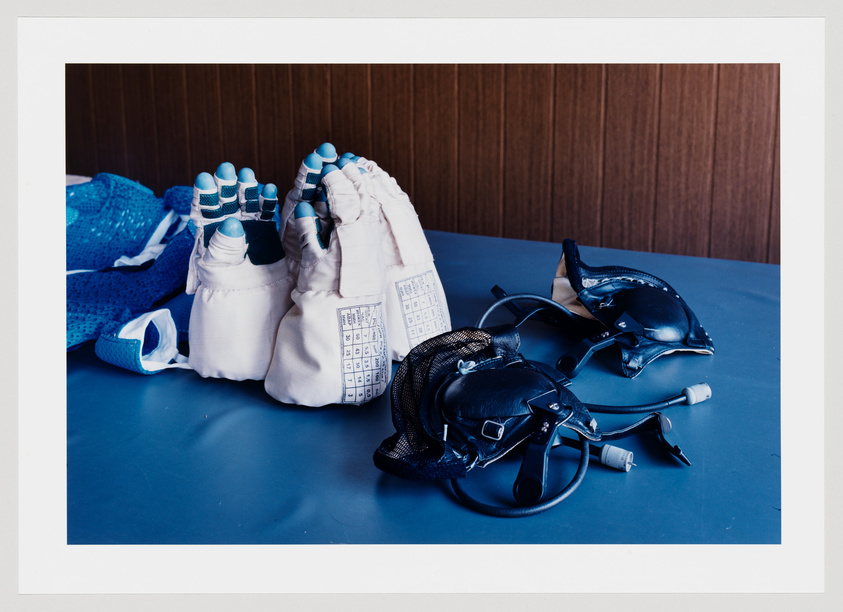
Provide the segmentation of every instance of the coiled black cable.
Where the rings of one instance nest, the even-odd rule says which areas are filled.
[[[463,487],[460,479],[452,479],[451,483],[455,494],[464,505],[473,510],[486,515],[507,518],[516,518],[534,515],[544,511],[558,504],[571,495],[582,482],[588,467],[590,454],[590,445],[584,437],[580,436],[582,443],[580,459],[576,473],[567,486],[554,496],[543,502],[529,506],[513,507],[497,506],[481,502],[467,493]]]

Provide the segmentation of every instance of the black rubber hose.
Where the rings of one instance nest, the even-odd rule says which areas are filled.
[[[596,404],[584,403],[587,409],[592,412],[614,414],[629,414],[636,413],[651,412],[681,404],[686,403],[685,395],[681,395],[676,397],[666,400],[643,405],[627,406],[611,406]]]
[[[490,314],[501,305],[518,300],[529,300],[543,303],[551,307],[561,313],[569,319],[575,322],[579,322],[580,317],[558,303],[549,298],[536,294],[523,293],[508,295],[495,301],[481,316],[478,320],[475,326],[481,328]],[[530,311],[527,317],[522,316],[519,320],[519,324],[527,318],[541,311],[541,309],[536,309]]]
[[[460,479],[452,479],[451,483],[456,496],[465,506],[477,512],[491,516],[510,518],[524,517],[534,515],[551,508],[570,496],[583,480],[589,464],[590,446],[588,440],[581,436],[582,446],[579,464],[576,473],[568,485],[556,495],[543,502],[529,506],[515,507],[494,506],[477,500],[467,493],[463,487]]]

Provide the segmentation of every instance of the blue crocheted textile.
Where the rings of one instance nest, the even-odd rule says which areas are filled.
[[[189,257],[193,248],[194,234],[184,229],[176,233],[178,222],[173,223],[161,240],[165,247],[157,258],[139,266],[110,267],[122,256],[133,257],[143,250],[150,238],[172,211],[183,217],[189,216],[193,187],[178,186],[168,189],[160,199],[152,191],[133,181],[113,174],[101,173],[88,182],[67,187],[67,270],[92,270],[70,274],[66,277],[67,317],[67,346],[69,350],[112,331],[133,318],[153,309],[182,292],[186,281]]]
[[[87,341],[97,339],[100,335],[112,332],[133,318],[154,309],[183,291],[187,276],[188,263],[195,237],[188,231],[181,231],[172,238],[158,258],[149,265],[113,268],[99,271],[67,275],[67,350],[72,349]]]
[[[161,222],[171,209],[182,215],[188,215],[192,196],[192,187],[174,187],[164,194],[163,198],[156,197],[151,190],[130,179],[107,173],[99,173],[90,182],[66,186],[66,270],[99,270],[112,265],[121,256],[133,257],[142,251]]]

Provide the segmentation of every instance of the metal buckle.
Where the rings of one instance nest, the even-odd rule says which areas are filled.
[[[497,441],[501,440],[503,436],[505,428],[503,424],[490,420],[486,420],[481,429],[481,434],[485,437]]]

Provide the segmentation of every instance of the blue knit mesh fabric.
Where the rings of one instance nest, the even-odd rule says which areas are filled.
[[[104,361],[135,372],[142,373],[148,373],[144,367],[141,358],[142,351],[141,346],[142,343],[138,340],[124,340],[114,336],[104,335],[99,338],[95,345],[95,352],[98,357]],[[134,347],[130,351],[126,345]]]
[[[154,309],[183,289],[186,282],[189,257],[192,251],[194,238],[190,231],[181,231],[173,237],[161,254],[150,266],[119,268],[73,274],[67,277],[67,350],[73,348],[84,342],[95,339],[105,333],[113,333],[132,318]]]
[[[183,217],[189,216],[193,190],[191,186],[176,186],[168,189],[161,198],[137,182],[110,173],[99,173],[86,183],[67,186],[66,194],[67,229],[66,240],[67,270],[96,270],[68,275],[66,279],[67,345],[68,350],[118,329],[128,321],[150,310],[179,292],[186,282],[188,263],[195,236],[185,229],[175,234],[179,225],[175,222],[163,240],[166,246],[157,259],[136,267],[109,268],[122,256],[132,257],[142,251],[166,215],[172,211]]]
[[[67,305],[67,351],[76,348],[85,342],[96,339],[100,334],[104,326],[111,321],[128,321],[132,318],[130,309],[118,304],[108,304],[102,305],[81,300],[71,300],[69,290]]]
[[[89,182],[66,187],[66,270],[98,270],[110,266],[121,256],[133,257],[142,251],[153,233],[168,211],[168,197],[159,198],[149,189],[130,179],[107,173],[99,173]],[[182,206],[181,194],[172,199]],[[189,198],[187,209],[183,214],[189,214]]]
[[[191,211],[191,204],[193,196],[193,186],[175,186],[166,190],[163,195],[163,200],[166,207],[173,210],[180,215],[185,217],[189,215]]]

